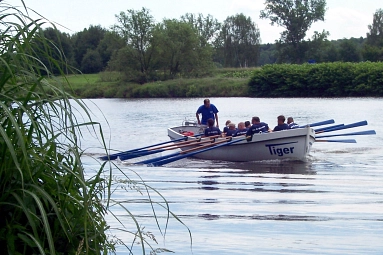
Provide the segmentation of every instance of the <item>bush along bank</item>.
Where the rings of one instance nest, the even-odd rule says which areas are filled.
[[[254,71],[249,83],[249,96],[256,97],[360,97],[378,97],[383,96],[383,62],[377,62],[347,63],[341,62],[336,62],[332,63],[310,64],[297,65],[293,64],[280,64],[266,65],[261,68]]]

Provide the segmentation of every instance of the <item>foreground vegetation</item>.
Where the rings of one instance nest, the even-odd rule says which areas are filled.
[[[131,255],[133,249],[147,253],[165,252],[169,250],[155,247],[156,243],[153,233],[146,233],[143,226],[139,223],[126,207],[121,206],[129,217],[120,220],[116,215],[116,222],[122,223],[120,230],[125,232],[124,239],[131,235],[131,243],[124,243],[113,233],[105,219],[107,213],[114,216],[111,206],[120,206],[119,202],[113,201],[111,195],[113,189],[125,185],[141,196],[143,190],[148,196],[147,203],[151,205],[154,214],[154,203],[162,207],[168,216],[172,215],[166,201],[160,194],[149,187],[138,177],[134,175],[138,181],[131,180],[127,174],[125,180],[112,180],[113,172],[119,170],[107,161],[95,168],[85,170],[82,160],[84,152],[80,145],[83,132],[93,130],[93,137],[99,137],[101,147],[107,153],[101,127],[90,119],[90,113],[86,105],[62,89],[70,87],[62,68],[65,64],[65,59],[57,59],[61,52],[56,47],[55,59],[48,50],[52,42],[43,37],[41,26],[46,22],[42,19],[34,20],[13,6],[0,1],[0,174],[0,254],[107,254],[115,251],[117,245],[125,247]],[[50,67],[61,73],[60,79],[54,79]],[[155,202],[149,198],[152,191],[161,198]],[[160,233],[166,233],[156,221]],[[42,64],[41,57],[48,65]],[[124,227],[133,226],[131,230]]]

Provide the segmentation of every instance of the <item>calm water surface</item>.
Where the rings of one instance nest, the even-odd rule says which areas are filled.
[[[158,242],[155,246],[169,249],[178,254],[383,254],[383,130],[382,99],[363,98],[331,99],[269,99],[247,98],[211,98],[211,102],[218,107],[221,129],[228,118],[234,122],[250,120],[252,116],[258,116],[272,127],[276,126],[276,115],[294,116],[297,123],[304,124],[333,119],[338,123],[347,124],[364,120],[369,122],[369,126],[344,130],[340,133],[374,129],[378,135],[333,138],[340,139],[356,138],[358,144],[336,143],[315,143],[307,162],[264,162],[236,163],[185,159],[160,167],[135,166],[128,163],[116,162],[123,173],[114,170],[113,178],[122,182],[116,186],[112,198],[127,208],[138,220],[141,225],[154,234]],[[95,119],[101,122],[109,147],[120,150],[128,150],[168,140],[166,129],[171,126],[180,125],[185,118],[194,120],[196,108],[203,103],[203,98],[191,99],[149,99],[135,100],[101,99],[89,101],[89,106],[96,114]],[[131,190],[129,185],[122,183],[128,177],[134,180],[144,180],[146,184],[156,189],[165,197],[171,210],[187,227],[173,218],[166,222],[166,211],[159,205],[166,205],[158,194],[150,191],[151,198],[160,204],[154,206],[163,235],[167,224],[165,239],[161,235],[152,216],[152,209],[146,201],[147,193],[143,189],[143,195]],[[112,234],[130,244],[133,236],[123,231],[135,230],[135,225],[121,207],[116,206],[111,210],[123,220],[123,226],[110,214],[108,218],[111,226],[121,230],[113,230]],[[99,169],[91,156],[103,155],[96,137],[85,135],[83,145],[86,150],[84,158],[87,170],[91,171]],[[143,252],[137,244],[133,249],[135,255]],[[129,254],[126,249],[121,249],[117,254]],[[107,121],[98,112],[97,107],[101,109]],[[188,228],[191,232],[192,243],[189,235]]]

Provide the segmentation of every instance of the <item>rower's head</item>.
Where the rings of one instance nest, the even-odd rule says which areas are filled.
[[[214,125],[214,120],[211,118],[210,117],[207,121],[207,123],[209,127],[213,127]]]
[[[232,122],[228,124],[228,128],[231,130],[235,130],[236,126],[235,123]]]
[[[260,123],[260,118],[258,117],[252,117],[252,124],[259,123]]]
[[[293,117],[288,117],[287,120],[287,124],[293,123],[294,122]]]
[[[204,105],[206,108],[210,108],[210,100],[209,99],[205,99],[204,101]]]
[[[285,122],[285,118],[284,115],[279,115],[277,118],[278,124],[283,124]]]

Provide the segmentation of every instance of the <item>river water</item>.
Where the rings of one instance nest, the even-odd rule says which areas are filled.
[[[365,120],[369,121],[369,126],[343,130],[340,134],[375,129],[378,135],[334,137],[338,139],[357,139],[357,144],[324,142],[314,144],[307,162],[260,162],[242,163],[222,162],[193,159],[183,159],[161,167],[136,166],[125,162],[115,162],[118,169],[113,170],[113,179],[119,184],[114,186],[112,199],[121,205],[114,205],[107,217],[112,229],[110,234],[128,244],[132,245],[132,235],[126,231],[134,231],[135,225],[127,211],[135,216],[139,225],[156,238],[158,244],[149,241],[155,248],[159,247],[171,250],[178,254],[376,254],[383,254],[383,127],[382,98],[305,99],[222,98],[210,98],[219,110],[219,117],[221,129],[227,119],[236,122],[250,120],[252,116],[258,116],[272,127],[276,125],[278,115],[292,116],[299,125],[333,119],[339,124],[347,124]],[[118,150],[127,150],[167,141],[167,128],[181,124],[185,118],[194,120],[197,107],[203,103],[203,98],[187,99],[99,99],[86,101],[95,115],[94,119],[100,122],[109,147]],[[94,158],[103,154],[99,140],[85,132],[82,146],[86,149],[84,157],[85,167],[90,172],[99,169]],[[125,182],[128,178],[142,182],[159,192],[163,197],[150,189],[148,193],[141,184],[142,195]],[[167,211],[161,207],[167,205],[183,224],[173,217],[167,221]],[[147,201],[149,193],[162,234],[152,216],[152,208]],[[143,254],[139,244],[134,243],[131,247],[134,254]],[[120,247],[117,254],[129,254],[128,249]],[[120,222],[113,216],[118,215]]]

